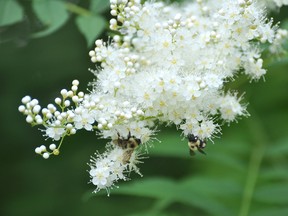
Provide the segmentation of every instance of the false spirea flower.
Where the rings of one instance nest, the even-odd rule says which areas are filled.
[[[141,161],[140,153],[150,146],[146,144],[153,139],[159,122],[169,125],[175,125],[189,141],[189,146],[202,152],[207,140],[212,140],[215,135],[220,133],[220,121],[230,123],[242,116],[247,116],[246,105],[241,102],[241,97],[234,91],[224,90],[225,83],[231,81],[241,71],[253,80],[258,80],[266,73],[261,56],[263,51],[262,44],[272,44],[270,51],[275,54],[280,49],[282,41],[287,35],[286,31],[278,29],[272,25],[273,20],[268,20],[265,16],[265,12],[258,4],[251,0],[205,1],[200,0],[186,3],[167,5],[161,2],[153,2],[147,1],[143,4],[138,0],[111,0],[111,15],[116,18],[110,19],[110,28],[119,33],[107,43],[102,40],[96,40],[94,49],[88,52],[92,62],[97,63],[97,68],[94,72],[97,79],[91,83],[92,87],[89,93],[78,92],[79,81],[73,80],[71,90],[62,89],[60,93],[61,97],[55,99],[55,103],[41,109],[37,100],[27,96],[23,98],[19,111],[26,115],[26,121],[32,125],[44,125],[43,133],[46,137],[59,142],[59,145],[53,143],[47,148],[43,145],[36,148],[35,152],[47,159],[51,154],[57,155],[65,137],[75,134],[79,130],[96,131],[104,138],[112,140],[107,146],[107,151],[101,155],[98,152],[89,164],[91,181],[96,187],[95,193],[103,188],[108,191],[120,180],[128,180],[127,174],[133,171],[140,174],[137,164]]]

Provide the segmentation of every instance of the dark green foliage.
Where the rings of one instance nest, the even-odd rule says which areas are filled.
[[[87,46],[89,47],[93,44],[95,40],[105,28],[106,21],[103,17],[103,13],[108,11],[109,7],[109,0],[84,0],[80,1],[66,0],[27,0],[23,1],[11,0],[0,0],[0,37],[1,33],[5,36],[5,32],[11,32],[16,25],[25,26],[29,29],[28,37],[33,38],[37,38],[47,36],[54,33],[65,25],[70,20],[75,21],[78,28],[85,38],[87,42]],[[1,26],[5,30],[1,32]],[[6,41],[2,39],[0,43]]]

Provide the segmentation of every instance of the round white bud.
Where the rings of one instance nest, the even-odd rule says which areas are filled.
[[[71,88],[71,90],[75,92],[76,91],[78,90],[78,86],[77,85],[73,85]]]
[[[79,81],[77,80],[73,80],[72,83],[72,85],[77,86],[79,85]]]
[[[49,112],[53,112],[52,113],[56,111],[56,109],[54,105],[52,104],[48,104],[47,108],[51,111]]]
[[[65,100],[64,103],[65,107],[69,107],[71,103],[69,100]]]
[[[115,89],[116,88],[119,88],[121,84],[119,81],[116,81],[114,84]]]
[[[36,99],[33,99],[30,103],[31,106],[33,107],[39,103],[40,102]]]
[[[141,110],[137,110],[137,115],[144,115],[144,112]]]
[[[61,121],[57,120],[53,123],[57,126],[60,126],[61,125]]]
[[[37,125],[38,124],[42,124],[43,123],[43,119],[41,118],[40,118],[36,120]]]
[[[83,93],[82,91],[78,93],[78,97],[83,98],[85,94],[84,95],[84,91]]]
[[[52,113],[49,112],[46,114],[46,118],[51,119],[53,117]]]
[[[90,52],[89,50],[89,56],[92,57],[96,55],[95,51],[91,50]]]
[[[90,107],[93,108],[96,106],[95,102],[91,101],[93,102],[90,102]]]
[[[65,116],[66,118],[68,114],[67,113],[67,112],[62,112],[61,115],[61,117],[65,118]]]
[[[54,100],[56,104],[59,104],[57,105],[61,104],[62,100],[58,97],[56,98],[54,99],[56,100]]]
[[[33,117],[30,115],[29,114],[26,118],[26,122],[28,123],[32,123],[33,121]]]
[[[94,56],[92,57],[91,58],[91,62],[96,63],[97,62],[97,58],[98,57]]]
[[[70,130],[70,134],[76,134],[76,130],[77,129],[73,128]]]
[[[67,94],[70,98],[71,97],[74,95],[73,91],[69,90]]]
[[[96,61],[101,62],[103,59],[103,57],[99,55],[97,56],[96,57]]]
[[[80,114],[82,112],[82,108],[78,107],[75,109],[75,112],[76,114]],[[70,114],[69,113],[69,115],[70,115]]]
[[[95,41],[95,45],[99,47],[103,45],[103,44],[102,40],[98,39]]]
[[[107,121],[105,119],[101,119],[101,123],[103,126],[107,125]]]
[[[40,147],[36,147],[38,148],[35,148],[35,153],[40,154],[42,153],[40,152],[42,152]]]
[[[73,125],[69,123],[69,124],[66,125],[66,128],[70,130],[71,129],[73,128]]]
[[[110,13],[112,16],[117,16],[117,11],[115,10],[111,10]]]
[[[42,145],[38,148],[40,148],[41,152],[45,152],[46,151],[46,147],[43,145]]]
[[[21,102],[24,104],[25,104],[31,101],[31,97],[30,96],[26,96],[22,98]]]
[[[56,149],[56,145],[54,144],[50,144],[49,147],[49,149],[53,151],[54,150]]]
[[[115,35],[113,38],[114,41],[116,42],[120,42],[121,38],[119,35]]]
[[[60,93],[63,97],[67,97],[67,95],[68,91],[66,89],[62,89],[60,92]]]
[[[63,119],[62,115],[58,115],[57,118],[57,120],[62,121]]]
[[[125,107],[129,106],[130,102],[128,101],[124,101],[123,103],[123,107]]]
[[[79,97],[75,95],[72,97],[72,101],[75,103],[79,102]]]
[[[50,153],[45,152],[43,155],[43,156],[44,159],[48,159],[50,155],[48,154]]]
[[[43,108],[42,110],[42,114],[45,115],[49,112],[50,112],[47,108]]]
[[[131,107],[131,112],[134,113],[138,110],[136,109],[138,108],[134,107],[132,109]]]
[[[62,114],[58,111],[57,110],[54,114],[56,117]]]
[[[179,13],[175,15],[174,20],[176,21],[180,21],[181,17],[181,14]]]
[[[20,105],[18,108],[18,111],[22,113],[24,112],[26,108],[25,107],[24,105]]]

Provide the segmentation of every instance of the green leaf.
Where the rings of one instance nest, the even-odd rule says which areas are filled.
[[[13,0],[1,0],[0,3],[0,26],[10,25],[15,23],[21,21],[23,17],[23,10],[22,8],[17,1]]]
[[[284,183],[281,183],[269,185],[262,186],[261,188],[256,189],[255,193],[254,198],[258,201],[271,204],[288,204],[288,182]]]
[[[280,141],[273,143],[273,148],[269,148],[271,149],[268,151],[267,150],[267,155],[272,156],[277,156],[281,155],[288,154],[288,137],[284,137],[286,138],[282,138]]]
[[[276,179],[288,180],[288,175],[287,168],[285,167],[273,167],[268,169],[268,168],[261,170],[260,175],[261,178],[267,180],[278,180]]]
[[[245,170],[245,166],[241,160],[239,160],[235,155],[233,158],[233,155],[225,154],[217,152],[214,152],[210,154],[206,157],[210,157],[206,160],[210,160],[208,161],[211,162],[215,165],[216,164],[220,164],[222,168],[223,165],[236,170],[240,172],[246,171]]]
[[[104,30],[106,22],[101,16],[95,16],[79,16],[76,18],[76,22],[77,26],[82,34],[84,35],[88,46],[91,46],[99,34]]]
[[[65,4],[63,1],[59,0],[55,1],[55,0],[50,1],[44,0],[34,0],[32,5],[35,12],[38,17],[45,26],[46,24],[46,29],[43,31],[34,34],[33,37],[42,37],[52,33],[57,30],[62,26],[65,24],[69,17],[69,14],[66,9]]]
[[[231,212],[226,208],[224,204],[216,199],[209,197],[209,195],[201,194],[197,189],[198,185],[192,183],[188,184],[185,180],[183,185],[182,182],[178,182],[162,178],[151,178],[145,180],[139,181],[139,180],[135,183],[128,184],[119,188],[112,193],[114,193],[146,197],[161,199],[171,200],[171,202],[178,202],[200,208],[212,214],[217,215],[231,215]]]
[[[110,5],[110,1],[108,0],[91,0],[90,3],[90,11],[91,11],[96,14],[98,14],[102,12],[103,12],[108,9]]]
[[[162,156],[166,157],[167,156],[172,157],[176,157],[189,159],[190,158],[188,145],[187,144],[187,140],[184,139],[174,132],[168,133],[170,132],[166,132],[159,135],[159,140],[162,142],[155,142],[154,147],[149,150],[149,154],[158,156]]]
[[[235,197],[239,196],[240,193],[241,195],[242,190],[241,186],[234,181],[234,180],[229,178],[225,179],[219,178],[214,178],[212,179],[201,176],[194,176],[187,178],[181,183],[182,187],[191,189],[195,192],[201,194],[209,196],[207,197],[214,196],[220,197],[225,196],[235,196]]]
[[[261,210],[254,212],[256,213],[252,212],[251,216],[273,216],[271,215],[279,216],[283,216],[288,215],[288,208],[283,208],[277,207],[279,208],[271,208],[267,209],[263,208]]]
[[[131,195],[138,196],[143,196],[161,199],[161,198],[172,199],[172,200],[177,199],[179,193],[176,182],[173,181],[169,179],[161,178],[147,178],[149,179],[141,180],[140,179],[136,182],[127,184],[122,184],[118,189],[113,191],[114,193]]]

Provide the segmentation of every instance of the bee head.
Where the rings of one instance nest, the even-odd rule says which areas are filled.
[[[135,137],[131,137],[128,139],[127,148],[136,148],[140,143],[141,145],[141,140],[139,139],[133,138]]]
[[[195,143],[199,140],[198,136],[194,136],[193,134],[188,134],[188,136],[187,137],[189,142]]]

